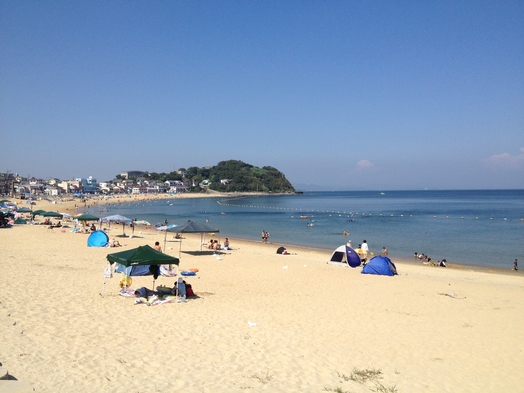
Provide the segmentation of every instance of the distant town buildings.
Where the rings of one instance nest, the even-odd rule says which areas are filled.
[[[79,177],[69,180],[62,180],[55,178],[51,178],[46,180],[33,177],[24,177],[14,173],[0,173],[0,195],[19,196],[22,198],[37,196],[57,196],[71,194],[130,194],[163,193],[176,193],[189,192],[190,188],[188,183],[180,180],[169,180],[164,182],[152,180],[148,178],[148,172],[138,171],[129,171],[127,172],[122,172],[119,179],[108,181],[98,183],[96,179],[91,176],[85,178]]]

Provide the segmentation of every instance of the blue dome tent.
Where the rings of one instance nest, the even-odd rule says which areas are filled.
[[[393,276],[398,274],[396,268],[394,264],[388,257],[380,256],[375,256],[364,266],[362,270],[362,274],[371,274],[382,275]]]
[[[105,247],[109,241],[109,237],[108,236],[105,232],[99,230],[95,231],[88,237],[88,242],[87,240],[88,247]]]
[[[353,267],[354,268],[361,265],[361,259],[357,252],[350,247],[346,245],[342,245],[335,250],[332,255],[328,263],[340,265]]]

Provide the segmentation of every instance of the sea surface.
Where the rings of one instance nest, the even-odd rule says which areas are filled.
[[[382,191],[306,192],[302,195],[225,198],[168,199],[149,202],[123,203],[108,206],[109,212],[101,212],[95,207],[89,211],[100,216],[120,214],[133,219],[146,220],[153,224],[182,224],[188,221],[206,222],[219,229],[219,239],[226,237],[260,241],[262,229],[270,232],[270,241],[276,248],[282,245],[291,250],[294,245],[328,250],[333,250],[350,239],[355,248],[366,239],[372,252],[379,255],[383,246],[387,248],[391,259],[412,260],[414,252],[427,254],[435,261],[445,258],[449,263],[470,266],[511,269],[514,259],[518,258],[524,269],[524,190],[469,190],[435,191],[426,190],[422,191]],[[344,236],[344,230],[350,235]]]

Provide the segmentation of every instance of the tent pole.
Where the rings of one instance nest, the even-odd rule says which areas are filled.
[[[105,294],[105,292],[106,282],[107,278],[104,270],[104,276],[103,289],[101,293],[100,294],[103,298]],[[106,267],[107,269],[107,265],[106,263]]]
[[[127,284],[129,276],[128,277],[127,272],[128,271],[124,271],[125,277],[124,285],[122,289],[124,289],[124,290],[127,295]],[[123,296],[123,306],[125,306],[125,301],[127,296]],[[127,268],[125,269],[127,270]]]

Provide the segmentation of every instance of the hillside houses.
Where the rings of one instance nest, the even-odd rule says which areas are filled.
[[[139,177],[134,180],[132,179],[122,178],[98,183],[96,179],[92,177],[82,178],[77,178],[69,180],[62,180],[55,178],[45,179],[39,179],[34,177],[28,178],[14,174],[8,174],[4,173],[0,175],[0,195],[20,195],[22,198],[36,196],[55,196],[81,194],[140,194],[163,193],[176,193],[189,192],[189,185],[185,182],[178,180],[166,181],[164,182],[151,180],[144,177]]]

